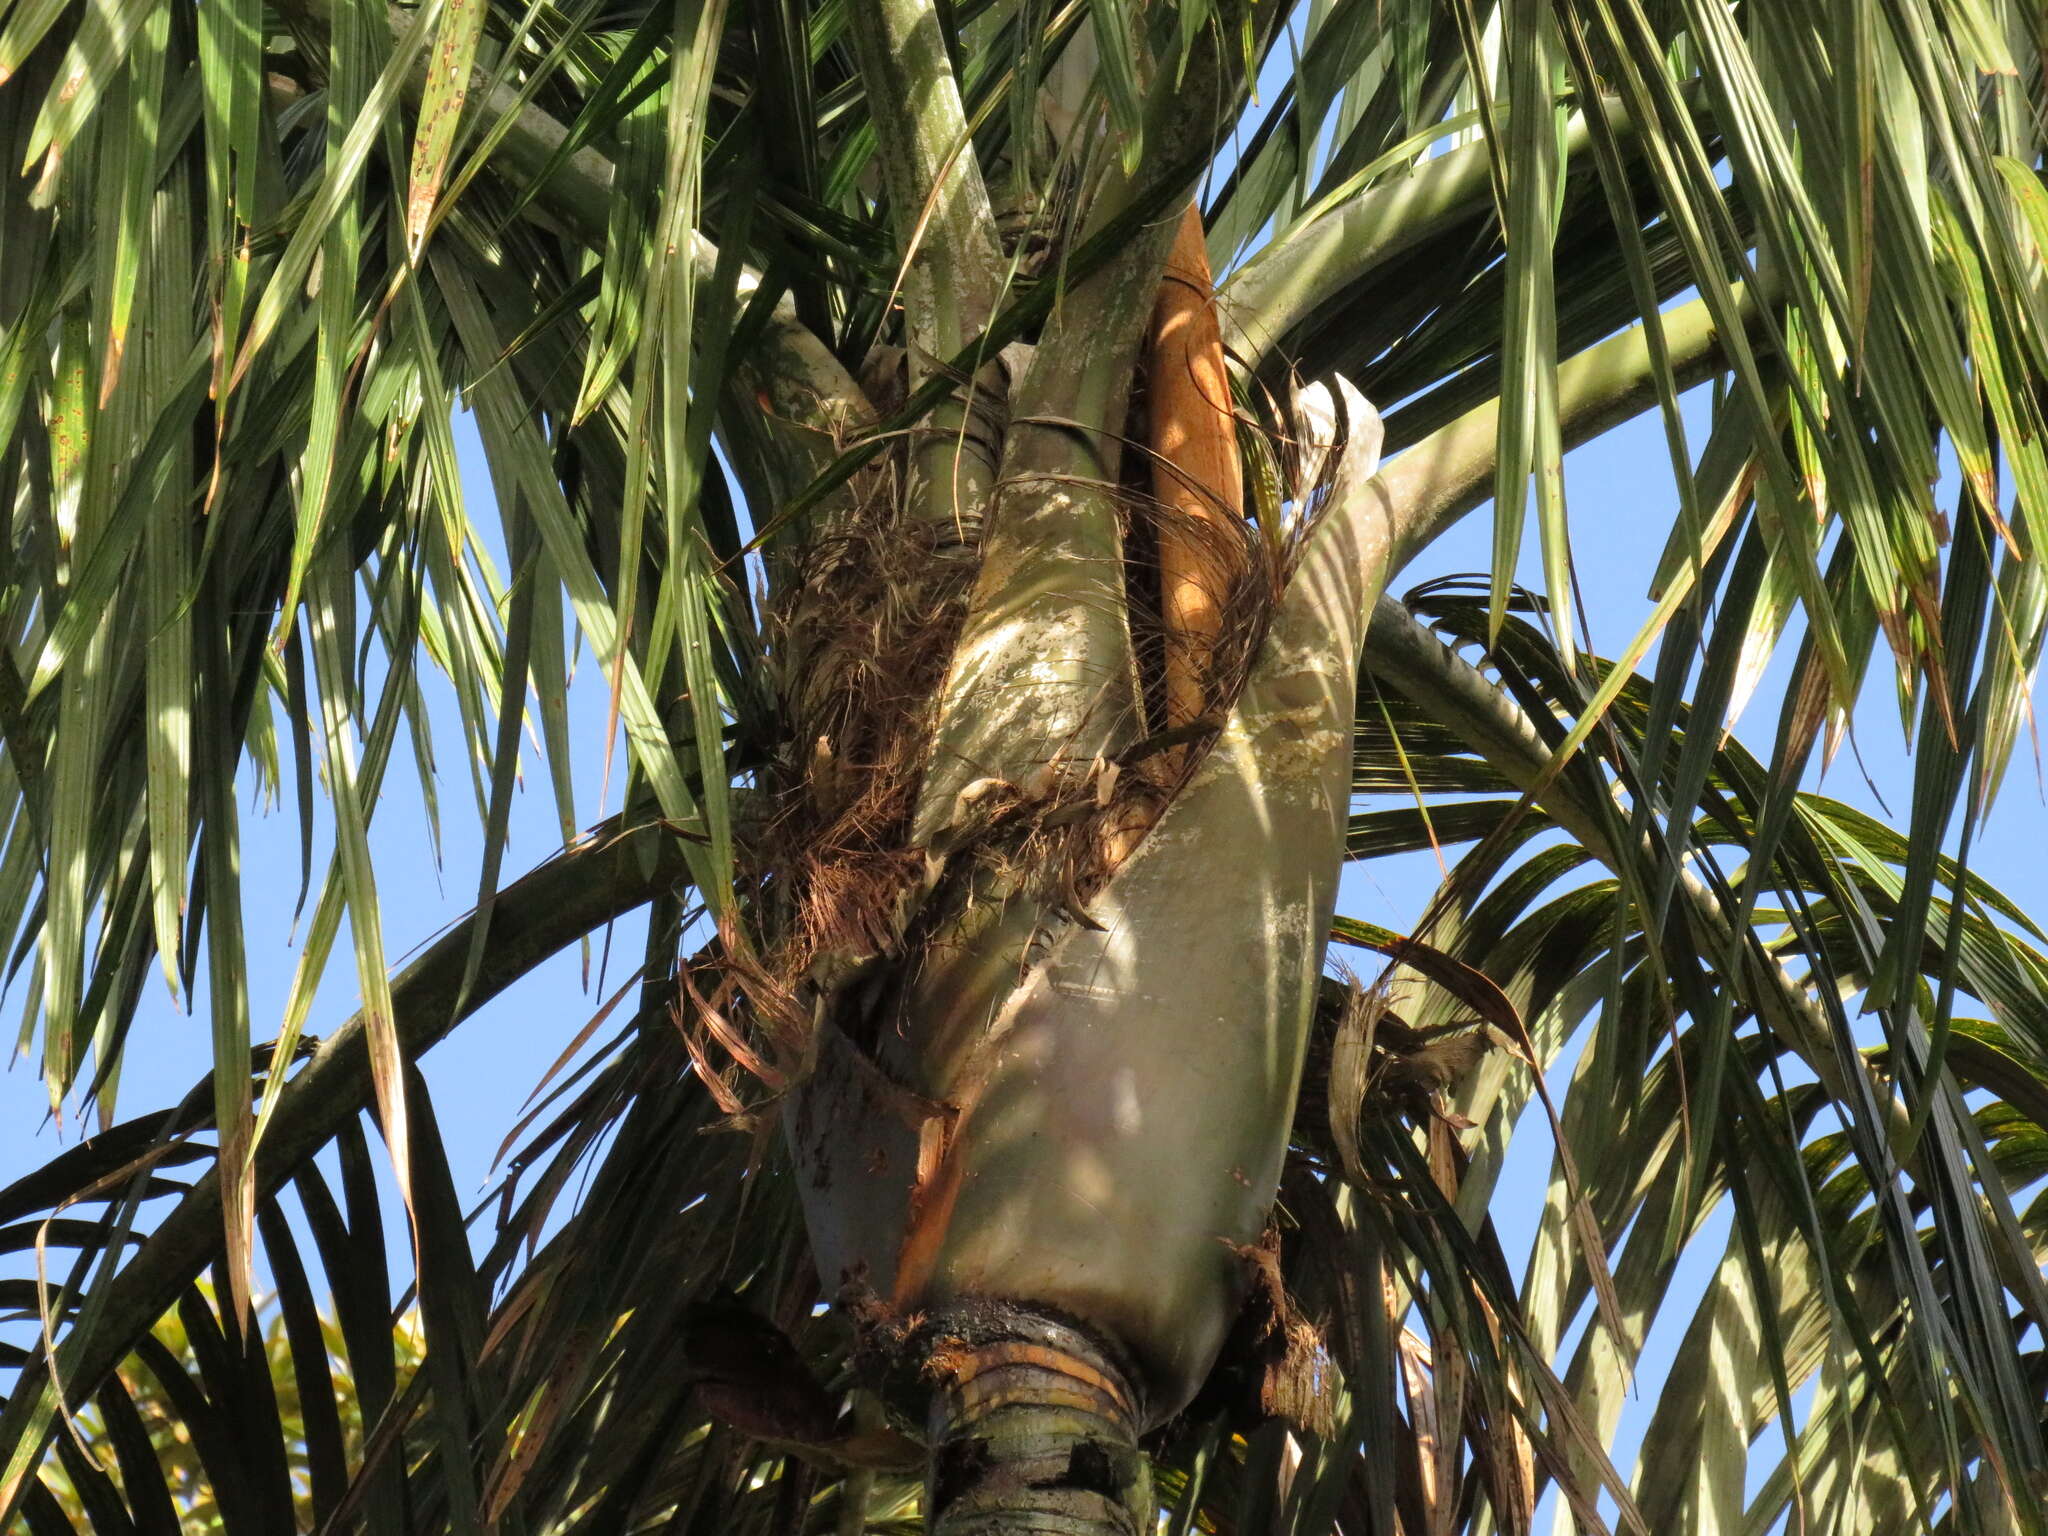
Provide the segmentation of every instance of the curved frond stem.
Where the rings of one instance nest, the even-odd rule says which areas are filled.
[[[1488,152],[1484,144],[1473,144],[1426,163],[1408,176],[1343,204],[1267,247],[1228,279],[1219,292],[1219,307],[1234,330],[1232,349],[1252,368],[1266,361],[1289,331],[1318,306],[1389,259],[1478,212],[1491,195]]]
[[[1428,631],[1397,598],[1384,594],[1375,605],[1366,648],[1366,666],[1379,678],[1440,712],[1437,716],[1520,790],[1535,788],[1535,803],[1603,864],[1625,879],[1624,860],[1612,843],[1599,813],[1582,802],[1560,775],[1546,779],[1551,754],[1518,703]],[[1758,964],[1782,1008],[1781,1024],[1831,1091],[1847,1091],[1836,1072],[1827,1016],[1781,964]],[[1689,870],[1680,870],[1679,887],[1696,917],[1724,944],[1734,938],[1725,913],[1703,881]],[[1903,1108],[1896,1129],[1904,1131]]]
[[[1367,638],[1364,664],[1374,675],[1429,709],[1520,790],[1534,792],[1535,803],[1595,858],[1626,881],[1627,861],[1609,838],[1601,813],[1581,800],[1563,776],[1549,775],[1550,751],[1520,705],[1439,640],[1395,598],[1384,594],[1375,605]],[[1862,1095],[1843,1076],[1827,1012],[1781,961],[1733,930],[1725,907],[1697,873],[1681,868],[1675,886],[1693,918],[1721,945],[1744,955],[1752,979],[1753,999],[1831,1093],[1848,1102]],[[1916,1169],[1908,1110],[1874,1077],[1860,1090],[1885,1107],[1887,1142],[1909,1173]],[[1646,834],[1641,856],[1658,857]]]
[[[1980,1223],[1983,1233],[2007,1233],[2010,1241],[1987,1240],[1979,1250],[1994,1278],[2033,1316],[2040,1283],[2028,1242],[1994,1203],[2000,1173],[1985,1162],[1981,1188],[1935,1137],[1919,1135],[1910,1096],[1898,1095],[1887,1052],[1861,1050],[1842,1034],[1842,1016],[1814,988],[1836,985],[1837,968],[1811,934],[1800,952],[1815,959],[1814,978],[1804,982],[1736,916],[1727,893],[1717,891],[1688,867],[1665,871],[1689,922],[1707,941],[1701,952],[1730,957],[1723,975],[1772,1036],[1804,1063],[1845,1120],[1861,1119],[1875,1146],[1862,1171],[1837,1182],[1834,1194],[1850,1189],[1911,1189],[1916,1206],[1924,1191],[1946,1187],[1959,1199],[1943,1220]],[[1664,863],[1671,857],[1646,831],[1634,847],[1619,847],[1614,839],[1628,819],[1587,798],[1585,783],[1550,777],[1552,751],[1520,703],[1441,641],[1398,600],[1382,596],[1373,614],[1363,665],[1476,753],[1627,886],[1633,870]],[[2022,1104],[2034,1088],[2030,1077],[1992,1069],[1999,1093],[2014,1076],[2020,1080]],[[1806,1252],[1806,1244],[1773,1244],[1770,1252]],[[1969,1052],[1971,1069],[1982,1073],[1987,1053]],[[1650,1529],[1674,1528],[1668,1517],[1651,1520]],[[1646,1442],[1644,1466],[1655,1466]],[[1600,1432],[1612,1433],[1611,1413]]]
[[[1121,253],[1059,298],[1031,362],[1015,391],[1014,410],[1019,417],[1045,417],[1094,434],[1118,431],[1168,256],[1188,198],[1235,119],[1246,93],[1245,59],[1224,33],[1232,23],[1219,15],[1191,42],[1175,90],[1155,92],[1147,104],[1143,134],[1146,154],[1135,168],[1113,160],[1078,220],[1083,241],[1135,216],[1147,222]],[[1070,430],[1069,462],[1082,471],[1115,474],[1114,442],[1083,442]],[[1226,301],[1218,294],[1219,322],[1229,325]],[[1271,28],[1276,18],[1263,16],[1258,23]]]
[[[1274,239],[1230,278],[1218,296],[1226,322],[1235,326],[1232,349],[1254,371],[1264,366],[1290,332],[1323,305],[1403,253],[1484,211],[1493,197],[1492,151],[1486,142],[1476,142],[1416,165],[1407,175],[1340,202]],[[1589,155],[1594,137],[1583,112],[1572,117],[1563,148],[1566,163]],[[1625,141],[1635,126],[1617,98],[1601,98],[1611,135]]]
[[[489,915],[455,924],[391,981],[390,993],[400,1049],[408,1061],[433,1046],[482,1005],[574,940],[644,903],[684,878],[683,835],[664,823],[614,820],[499,893]],[[82,1404],[217,1257],[222,1235],[222,1186],[217,1170],[208,1170],[140,1246],[128,1263],[88,1297],[81,1318],[57,1348],[56,1373],[68,1404]],[[281,1093],[270,1128],[254,1156],[254,1199],[267,1199],[373,1100],[369,1021],[359,1012],[328,1037]],[[0,1475],[0,1520],[12,1512],[59,1425],[49,1356],[41,1352],[24,1366],[0,1416],[0,1443],[14,1448]],[[466,992],[464,984],[479,921],[489,922],[489,941]],[[190,1101],[207,1101],[203,1084]]]
[[[1400,453],[1379,475],[1380,488],[1393,508],[1398,533],[1391,568],[1395,574],[1445,530],[1493,494],[1501,406],[1497,398],[1471,410]],[[1657,362],[1646,327],[1639,324],[1577,354],[1558,366],[1557,391],[1561,437],[1567,448],[1596,436],[1653,405],[1658,397]],[[1692,387],[1727,365],[1723,339],[1705,300],[1695,300],[1662,316],[1670,380],[1675,391]],[[1757,312],[1748,291],[1738,289],[1743,315],[1753,318]]]
[[[936,6],[929,0],[855,0],[849,30],[868,101],[906,282],[909,310],[907,330],[911,346],[945,358],[955,354],[985,328],[1001,282],[1002,263],[990,202],[972,143]]]
[[[856,0],[848,27],[869,106],[895,233],[909,377],[913,388],[984,332],[1000,296],[1004,263],[988,194],[976,156],[937,8],[930,0]],[[1007,385],[1004,367],[992,356],[957,381],[958,388],[935,408],[914,439],[909,504],[915,516],[971,529],[983,523],[995,484],[1001,436],[1001,400]]]

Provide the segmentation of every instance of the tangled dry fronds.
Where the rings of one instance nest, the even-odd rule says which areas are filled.
[[[750,858],[741,886],[748,922],[722,926],[718,941],[683,978],[677,1018],[698,1070],[736,1125],[754,1124],[747,1082],[780,1095],[805,1071],[820,1002],[871,957],[893,953],[925,873],[924,857],[910,847],[910,820],[932,730],[933,699],[954,646],[974,568],[973,553],[952,531],[902,516],[893,464],[885,463],[868,474],[852,509],[787,556],[772,603],[764,604],[764,644],[780,681],[784,748],[762,773],[761,814],[746,844]]]
[[[1269,1225],[1258,1244],[1237,1249],[1251,1276],[1250,1290],[1225,1355],[1248,1372],[1247,1399],[1240,1412],[1240,1423],[1252,1424],[1279,1418],[1297,1430],[1327,1438],[1334,1432],[1336,1375],[1323,1330],[1304,1315],[1290,1294],[1283,1275],[1281,1234],[1277,1228]]]
[[[771,645],[781,657],[790,750],[776,770],[773,817],[760,844],[761,894],[774,910],[766,974],[793,991],[809,985],[829,988],[846,968],[896,948],[910,898],[925,876],[924,856],[910,846],[909,824],[929,748],[934,697],[951,655],[973,572],[971,552],[953,543],[953,530],[899,515],[893,495],[878,494],[800,553],[786,593],[771,616]]]

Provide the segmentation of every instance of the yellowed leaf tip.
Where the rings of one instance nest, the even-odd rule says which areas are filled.
[[[114,329],[109,334],[97,406],[104,411],[118,382],[125,350],[126,329]]]

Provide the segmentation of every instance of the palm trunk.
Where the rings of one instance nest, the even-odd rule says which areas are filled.
[[[958,870],[888,985],[855,989],[821,1019],[807,1074],[788,1099],[784,1122],[823,1279],[868,1292],[893,1335],[887,1357],[932,1392],[929,1518],[936,1533],[1124,1533],[1151,1529],[1150,1475],[1136,1439],[1181,1410],[1202,1384],[1247,1289],[1246,1254],[1265,1227],[1281,1168],[1334,899],[1347,814],[1357,654],[1389,545],[1386,511],[1371,487],[1379,434],[1369,405],[1342,386],[1348,440],[1331,474],[1314,487],[1322,509],[1248,675],[1200,762],[1136,848],[1093,893],[1064,900],[1020,860],[980,863],[947,844]],[[1020,816],[1060,814],[1013,781],[982,781]],[[1039,633],[1013,624],[1000,637],[1027,652]],[[1238,900],[1218,902],[1215,881],[1226,870]],[[1343,435],[1327,413],[1325,443]],[[1093,789],[1070,805],[1088,815]]]
[[[1092,1338],[1076,1327],[1026,1309],[984,1304],[948,1315],[936,1331],[926,1370],[938,1379],[930,1410],[930,1470],[926,1502],[928,1529],[938,1536],[1138,1536],[1154,1523],[1149,1462],[1135,1441],[1139,1416],[1129,1375]]]
[[[902,509],[913,521],[979,528],[978,566],[920,752],[908,844],[924,876],[887,956],[818,996],[782,1117],[822,1279],[874,1298],[891,1337],[887,1360],[932,1393],[928,1520],[936,1533],[1139,1533],[1154,1523],[1149,1471],[1136,1441],[1195,1397],[1240,1307],[1281,1172],[1344,847],[1359,644],[1396,530],[1377,488],[1378,418],[1342,380],[1303,393],[1291,501],[1318,525],[1296,546],[1268,504],[1261,582],[1230,557],[1244,545],[1236,426],[1198,216],[1140,221],[1119,254],[1086,271],[1028,344],[1004,353],[993,469],[938,416],[912,452]],[[974,159],[949,152],[970,135],[929,0],[858,0],[852,20],[908,269],[903,330],[910,353],[953,359],[984,312],[997,241]],[[1142,371],[1159,467],[1157,664],[1133,637],[1122,530],[1122,430]],[[1205,34],[1184,91],[1154,93],[1143,134],[1150,163],[1168,167],[1210,132],[1201,79],[1228,80],[1235,61]],[[1082,247],[1152,195],[1156,173],[1110,164],[1093,182],[1073,232]],[[1148,761],[1140,742],[1177,726],[1202,739]],[[1167,697],[1150,711],[1146,678]]]

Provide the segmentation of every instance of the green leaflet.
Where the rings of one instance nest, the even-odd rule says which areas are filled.
[[[455,144],[471,82],[472,67],[487,8],[486,0],[449,0],[438,20],[426,70],[409,174],[404,224],[408,257],[417,263],[426,239],[439,194]]]

